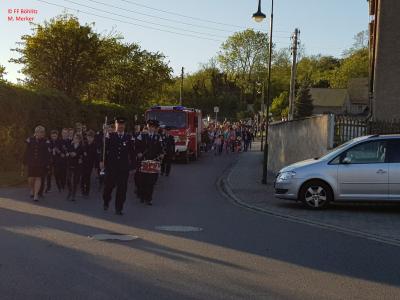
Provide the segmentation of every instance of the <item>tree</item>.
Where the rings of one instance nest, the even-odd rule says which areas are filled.
[[[290,87],[291,71],[291,56],[289,50],[285,49],[280,50],[276,51],[274,56],[272,65],[271,82],[271,99],[273,99],[280,96],[282,92],[289,91]],[[268,92],[266,83],[265,87],[264,96]]]
[[[101,39],[99,34],[93,32],[91,26],[87,25],[81,25],[76,17],[66,14],[57,17],[36,26],[32,35],[26,35],[22,36],[22,48],[15,49],[22,57],[10,61],[23,64],[22,73],[26,75],[28,85],[38,88],[54,88],[64,92],[67,96],[79,97],[88,85],[90,83],[96,80],[105,61],[105,57],[101,55]]]
[[[4,82],[5,80],[4,76],[8,73],[5,72],[5,67],[2,65],[0,65],[0,82]]]
[[[289,93],[287,91],[283,92],[277,97],[273,99],[270,111],[271,112],[274,119],[275,120],[280,120],[283,118],[287,118],[288,114],[289,97]]]
[[[211,62],[203,65],[198,71],[192,74],[188,74],[185,78],[183,88],[183,105],[190,107],[194,107],[202,110],[203,115],[214,115],[213,109],[216,105],[220,107],[220,116],[235,119],[238,112],[246,111],[246,105],[240,102],[240,89],[224,72],[217,68],[215,64]],[[166,84],[154,103],[169,105],[178,104],[180,86],[181,82],[180,77],[175,77],[172,84]]]
[[[220,107],[220,116],[236,118],[236,113],[241,111],[246,110],[246,105],[240,102],[240,89],[227,75],[216,67],[209,66],[205,66],[197,72],[187,77],[184,86],[184,104],[199,108],[206,114],[213,115],[213,109],[216,105]]]
[[[297,77],[299,82],[303,82],[305,80],[309,80],[312,87],[325,88],[331,87],[331,81],[332,73],[339,67],[341,63],[340,59],[330,56],[326,56],[316,55],[302,58],[299,62],[298,65]]]
[[[102,51],[106,59],[106,64],[97,80],[91,84],[87,94],[88,99],[102,98],[114,103],[128,105],[133,105],[138,108],[144,108],[148,106],[148,102],[153,97],[160,93],[165,84],[171,83],[171,69],[165,61],[165,56],[160,53],[152,53],[142,49],[138,44],[132,43],[122,43],[120,37],[113,37],[104,40],[102,44]]]
[[[298,118],[303,118],[311,116],[313,113],[314,106],[313,105],[313,101],[310,92],[310,85],[309,81],[304,81],[300,87],[300,88],[297,95],[295,105],[295,117]]]
[[[369,52],[367,48],[365,49],[361,49],[351,53],[348,57],[344,58],[339,68],[336,69],[331,75],[330,83],[333,88],[347,88],[349,80],[353,78],[360,78],[369,76]]]
[[[344,51],[343,54],[344,57],[347,57],[361,49],[366,49],[368,48],[369,40],[369,30],[365,30],[356,34],[353,38],[353,44],[351,48]]]
[[[235,33],[227,39],[227,41],[222,44],[220,53],[217,57],[223,71],[241,88],[241,100],[243,100],[246,94],[250,96],[254,103],[257,76],[265,77],[267,63],[268,61],[268,51],[269,39],[267,34],[249,29],[244,31]]]

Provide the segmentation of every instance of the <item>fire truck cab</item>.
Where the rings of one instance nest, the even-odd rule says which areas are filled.
[[[190,159],[195,160],[199,157],[200,153],[201,136],[202,126],[202,115],[200,110],[178,106],[154,106],[145,112],[145,116],[146,120],[152,119],[154,120],[158,120],[161,126],[171,127],[170,134],[175,138],[176,159],[182,159],[186,162],[190,162]]]

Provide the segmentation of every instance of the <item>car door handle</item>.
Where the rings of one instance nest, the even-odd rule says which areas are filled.
[[[375,173],[380,174],[385,174],[388,172],[384,171],[386,170],[380,169]]]

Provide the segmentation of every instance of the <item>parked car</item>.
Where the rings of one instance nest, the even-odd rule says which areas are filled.
[[[309,208],[316,209],[326,208],[331,201],[400,201],[400,135],[375,135],[356,138],[346,143],[333,150],[322,157],[293,164],[284,168],[278,173],[275,183],[275,196],[282,199],[300,201]]]

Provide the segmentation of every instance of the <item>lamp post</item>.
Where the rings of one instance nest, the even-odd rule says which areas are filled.
[[[271,17],[270,21],[269,44],[269,50],[268,73],[268,80],[267,84],[268,88],[266,102],[266,109],[265,130],[265,134],[264,157],[263,170],[262,179],[262,183],[267,184],[268,159],[268,150],[269,144],[268,140],[269,140],[268,136],[269,124],[269,112],[271,93],[271,78],[272,56],[273,34],[273,20],[274,0],[271,0]],[[258,7],[258,11],[253,14],[253,19],[257,22],[261,22],[267,17],[261,10],[261,0],[259,0]]]

